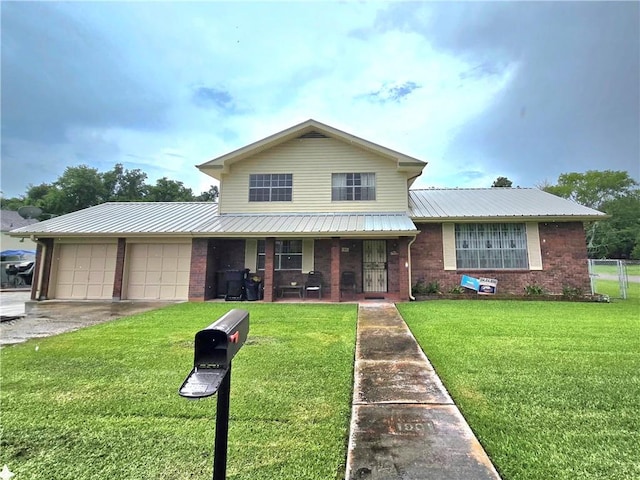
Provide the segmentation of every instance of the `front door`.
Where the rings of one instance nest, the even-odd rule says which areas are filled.
[[[387,293],[387,259],[386,240],[365,240],[363,243],[363,290],[365,293],[378,292]]]

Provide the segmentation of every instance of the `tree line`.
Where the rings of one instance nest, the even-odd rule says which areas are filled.
[[[146,184],[147,174],[139,169],[126,169],[119,162],[110,171],[100,172],[95,168],[84,165],[67,167],[63,173],[55,182],[29,186],[23,196],[10,198],[0,198],[1,208],[5,210],[17,210],[23,206],[37,206],[43,211],[41,219],[50,218],[86,208],[106,202],[135,202],[139,201],[166,202],[216,201],[219,195],[218,186],[213,186],[207,191],[195,196],[191,188],[184,187],[183,182],[172,180],[165,177],[158,179],[154,185]]]

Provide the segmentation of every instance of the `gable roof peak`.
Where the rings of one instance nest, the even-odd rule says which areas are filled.
[[[390,149],[335,128],[313,119],[309,119],[305,121],[221,156],[196,166],[197,168],[207,174],[219,180],[222,174],[228,171],[229,165],[261,152],[275,147],[290,140],[298,138],[332,138],[352,145],[359,148],[373,152],[396,162],[404,168],[421,171],[426,166],[426,162]]]

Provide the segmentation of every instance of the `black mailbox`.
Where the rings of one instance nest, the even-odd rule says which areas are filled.
[[[247,339],[249,328],[249,312],[239,309],[233,309],[226,314],[217,321],[195,334],[194,359],[194,367],[179,389],[179,394],[184,397],[193,398],[201,398],[210,396],[216,393],[230,368],[232,360]]]

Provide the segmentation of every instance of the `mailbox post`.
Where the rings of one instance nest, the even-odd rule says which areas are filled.
[[[218,393],[216,417],[216,429],[214,449],[213,480],[226,480],[226,472],[231,368],[232,360],[245,342],[247,338],[249,329],[249,312],[234,308],[218,320],[196,334],[194,344],[194,364],[193,368],[179,389],[179,394],[184,397],[194,399],[204,398]]]

